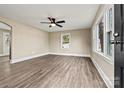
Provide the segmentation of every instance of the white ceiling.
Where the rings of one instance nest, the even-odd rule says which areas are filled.
[[[3,5],[1,3],[0,8],[0,16],[8,18],[25,24],[42,29],[43,30],[51,32],[54,31],[72,30],[77,29],[83,29],[90,28],[95,17],[97,11],[99,7],[99,5],[93,4],[63,4],[65,5],[59,4],[31,4],[33,5],[29,4],[16,5],[18,4],[12,5],[7,4]],[[47,24],[42,24],[39,22],[44,21],[50,21],[46,18],[48,17],[53,17],[57,18],[58,22],[60,20],[64,20],[67,22],[61,25],[63,25],[63,28],[57,27],[58,26],[50,28],[49,27]]]

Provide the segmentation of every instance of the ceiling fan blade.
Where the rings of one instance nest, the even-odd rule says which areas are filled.
[[[52,18],[52,22],[55,23],[55,18]]]
[[[52,22],[50,23],[55,23],[55,18],[48,17],[48,19]]]
[[[56,26],[63,27],[62,25],[56,24]]]
[[[52,21],[51,17],[48,17],[49,20]]]
[[[47,18],[49,19],[51,23],[55,23],[55,18],[49,17]]]
[[[51,22],[41,22],[39,23],[47,24],[51,24]]]
[[[65,21],[63,20],[62,21],[58,21],[55,23],[65,23]]]

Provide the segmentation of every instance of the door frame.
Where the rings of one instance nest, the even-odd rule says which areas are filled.
[[[0,20],[0,22],[10,27],[10,42],[9,55],[9,60],[11,64],[12,56],[12,26]]]

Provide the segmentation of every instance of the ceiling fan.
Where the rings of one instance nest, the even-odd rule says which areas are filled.
[[[65,23],[65,21],[64,20],[60,21],[56,21],[56,19],[51,17],[48,17],[48,20],[51,22],[41,22],[39,23],[45,24],[49,24],[49,27],[58,26],[59,27],[63,27],[63,26],[59,24],[61,23]]]

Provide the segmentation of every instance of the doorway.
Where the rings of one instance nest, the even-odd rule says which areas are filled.
[[[10,62],[11,58],[11,41],[12,33],[11,35],[12,31],[12,27],[9,25],[5,23],[0,21],[0,62]]]

